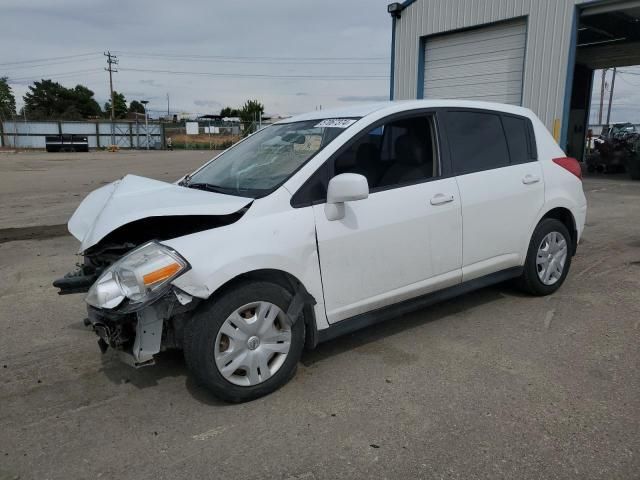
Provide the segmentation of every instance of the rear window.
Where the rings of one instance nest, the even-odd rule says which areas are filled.
[[[502,124],[499,115],[490,113],[463,111],[449,111],[446,115],[446,126],[454,172],[458,174],[463,174],[509,166],[509,152]]]

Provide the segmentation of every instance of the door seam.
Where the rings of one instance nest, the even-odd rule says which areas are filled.
[[[322,268],[320,258],[320,253],[318,237],[317,226],[315,223],[315,217],[314,220],[314,234],[316,247],[316,251],[319,271],[322,294],[324,313],[328,324],[331,324],[328,317],[326,301],[324,284]]]

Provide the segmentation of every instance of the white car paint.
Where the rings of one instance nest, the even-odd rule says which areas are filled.
[[[244,216],[233,224],[164,241],[191,264],[191,270],[172,281],[176,287],[195,297],[206,299],[225,284],[243,273],[264,269],[284,271],[296,277],[316,300],[315,315],[318,331],[353,316],[512,266],[522,265],[531,234],[540,218],[553,207],[565,207],[572,212],[579,235],[584,227],[586,203],[581,184],[574,176],[552,162],[552,158],[565,155],[532,111],[519,107],[481,102],[441,100],[391,102],[333,110],[316,111],[279,122],[284,123],[327,118],[359,118],[270,195],[255,200]],[[411,186],[370,193],[368,199],[345,203],[345,217],[329,222],[323,205],[294,209],[290,203],[292,196],[319,167],[356,134],[377,121],[395,113],[437,107],[459,107],[501,111],[531,118],[534,127],[539,160],[504,173],[494,170],[464,176],[439,179]],[[82,251],[93,245],[115,228],[145,216],[193,214],[217,215],[233,213],[251,203],[251,199],[204,192],[128,175],[122,181],[103,187],[88,196],[69,222],[69,229],[82,243]],[[521,182],[528,175],[539,177],[539,181],[527,186]],[[435,206],[431,200],[439,196],[452,200]]]
[[[109,233],[124,225],[140,219],[159,216],[206,215],[220,215],[233,214],[250,203],[252,199],[184,188],[177,185],[133,175],[127,175],[122,179],[95,190],[86,197],[68,222],[68,228],[71,234],[81,242],[81,252],[96,244]]]
[[[545,187],[545,195],[544,206],[540,210],[537,216],[531,223],[529,228],[530,236],[540,220],[546,213],[555,208],[565,208],[570,210],[575,221],[578,243],[582,235],[586,219],[587,204],[583,189],[582,183],[576,180],[575,176],[553,162],[554,158],[562,157],[566,155],[555,141],[551,134],[535,114],[531,113],[530,118],[534,128],[537,144],[539,163],[542,169]],[[526,252],[526,246],[523,251]]]
[[[192,265],[192,269],[173,282],[178,288],[198,298],[207,298],[224,284],[244,273],[265,269],[279,270],[290,274],[299,279],[316,301],[315,311],[319,329],[327,327],[315,234],[314,218],[311,209],[293,209],[289,204],[291,196],[286,189],[279,189],[267,197],[256,200],[244,216],[234,224],[169,240],[162,242],[177,251]]]
[[[323,205],[313,206],[317,233],[326,309],[329,324],[364,312],[458,283],[461,278],[462,234],[459,196],[455,179],[449,178],[371,193],[366,201],[349,202],[345,204],[345,218],[339,221],[328,221]],[[435,206],[429,202],[438,195],[455,199]]]
[[[544,204],[544,184],[540,162],[529,162],[523,164],[510,166],[463,175],[456,177],[461,195],[463,226],[463,281],[474,279],[500,269],[505,269],[523,264],[526,251],[522,245],[528,246],[529,238],[529,227]]]

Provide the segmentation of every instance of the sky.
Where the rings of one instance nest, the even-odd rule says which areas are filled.
[[[148,100],[152,116],[166,114],[168,93],[171,113],[197,114],[216,113],[224,106],[239,107],[249,98],[263,102],[267,115],[285,115],[355,103],[388,100],[391,21],[385,7],[392,0],[185,0],[176,2],[140,0],[2,0],[0,14],[0,76],[8,76],[20,107],[28,85],[41,78],[50,78],[68,87],[81,83],[92,89],[101,106],[109,97],[109,87],[104,52],[108,50],[117,55],[119,72],[114,74],[114,88],[130,100]],[[611,120],[640,122],[640,67],[625,67],[616,80]],[[591,119],[596,120],[601,75],[595,74]]]
[[[631,67],[618,67],[616,74],[615,82],[613,85],[614,95],[611,104],[611,123],[630,122],[640,124],[640,66],[633,66]],[[597,124],[599,111],[602,79],[602,70],[596,70],[594,74],[590,116],[589,121],[590,124]],[[608,69],[606,73],[605,82],[605,90],[602,120],[605,124],[613,73],[612,69]]]
[[[224,106],[240,107],[247,99],[257,99],[263,103],[267,114],[290,114],[356,102],[388,100],[391,20],[386,10],[387,0],[241,0],[135,1],[109,0],[2,0],[0,11],[0,76],[8,75],[19,105],[29,83],[40,78],[50,78],[70,88],[79,82],[92,89],[101,106],[109,98],[109,88],[104,51],[116,52],[119,72],[114,74],[114,88],[129,100],[148,100],[151,113],[166,113],[168,93],[171,113],[217,113]],[[6,64],[47,58],[40,63]]]

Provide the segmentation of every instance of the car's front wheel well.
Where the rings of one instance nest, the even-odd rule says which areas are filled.
[[[576,252],[577,246],[577,236],[576,223],[572,213],[569,209],[562,207],[556,207],[545,214],[541,220],[541,221],[547,218],[552,218],[557,220],[563,223],[566,227],[571,237],[571,253],[573,256]]]
[[[260,269],[241,274],[226,282],[213,293],[209,298],[210,301],[215,301],[215,299],[230,290],[236,288],[241,284],[263,282],[269,282],[280,286],[285,289],[295,298],[297,297],[303,300],[304,304],[302,313],[305,324],[305,347],[310,348],[314,348],[318,342],[317,328],[314,310],[314,306],[316,302],[314,298],[306,289],[303,283],[293,275],[285,271],[274,269]]]

